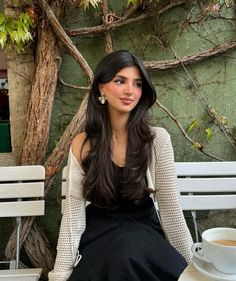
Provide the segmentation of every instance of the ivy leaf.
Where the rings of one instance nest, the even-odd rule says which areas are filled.
[[[135,6],[137,2],[137,0],[128,0],[127,2],[127,6],[131,5],[130,4]]]
[[[189,133],[195,128],[199,126],[199,123],[195,118],[191,123],[187,130],[187,133]]]
[[[29,13],[22,13],[20,16],[20,20],[22,24],[22,27],[23,25],[28,32],[30,26],[33,26],[33,23],[29,15],[27,14]]]
[[[7,36],[6,32],[0,31],[0,44],[3,49],[5,45],[7,40]]]
[[[0,25],[3,24],[6,19],[6,16],[4,14],[0,14]]]
[[[213,130],[211,128],[207,128],[205,131],[207,138],[208,141],[210,141],[213,136]]]
[[[17,31],[14,30],[9,33],[9,34],[12,42],[18,44],[20,43],[21,35],[19,30]]]
[[[11,21],[10,19],[8,20],[7,21],[5,25],[5,28],[6,32],[10,34],[12,31],[17,29],[17,24],[16,20],[12,19]]]
[[[89,6],[90,3],[95,9],[101,1],[102,0],[81,0],[80,3],[80,4],[83,8],[85,11]]]

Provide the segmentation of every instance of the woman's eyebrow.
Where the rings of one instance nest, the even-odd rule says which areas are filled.
[[[117,75],[113,78],[129,79],[128,78],[122,75]],[[142,81],[142,78],[140,77],[136,78],[135,77],[134,81]]]

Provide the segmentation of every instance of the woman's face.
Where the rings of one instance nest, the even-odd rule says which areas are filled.
[[[99,84],[99,88],[101,95],[106,95],[106,101],[109,112],[116,111],[122,113],[128,113],[132,111],[140,100],[142,93],[142,80],[140,72],[138,68],[134,66],[125,67],[120,70],[111,81],[103,84]]]

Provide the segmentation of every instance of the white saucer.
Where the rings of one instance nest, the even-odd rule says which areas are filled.
[[[216,280],[227,281],[236,281],[236,274],[225,274],[218,271],[215,268],[212,264],[193,257],[193,261],[192,259],[193,264],[197,270],[203,274]]]

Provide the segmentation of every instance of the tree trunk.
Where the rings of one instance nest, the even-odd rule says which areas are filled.
[[[55,253],[52,254],[52,251],[49,242],[46,237],[42,229],[35,223],[34,223],[25,241],[24,246],[26,252],[30,260],[33,265],[38,265],[43,268],[43,273],[41,277],[42,278],[46,280],[48,272],[53,269],[52,268],[54,263],[54,259]]]
[[[44,20],[42,21],[38,26],[38,42],[36,56],[36,68],[32,85],[31,93],[31,97],[29,102],[27,118],[27,130],[21,157],[21,165],[32,164],[41,164],[45,154],[48,138],[51,115],[58,76],[58,72],[61,60],[57,37],[55,35],[50,25]],[[42,267],[45,277],[49,271],[53,266],[53,259],[48,242],[36,224],[31,231],[31,228],[34,221],[34,217],[29,218],[25,218],[22,223],[20,240],[22,245],[25,243],[25,248],[33,265],[37,267]],[[6,247],[5,254],[8,259],[10,259],[15,256],[16,250],[16,228],[10,238]],[[52,9],[55,15],[59,18],[63,15],[64,9],[64,2],[60,0],[54,0],[52,3]],[[42,249],[45,254],[42,255]]]
[[[50,125],[51,115],[57,82],[58,72],[61,60],[60,51],[57,38],[50,25],[46,20],[44,20],[39,24],[38,33],[38,43],[36,57],[36,68],[31,91],[31,97],[29,102],[27,120],[27,125],[26,136],[22,150],[21,161],[21,165],[30,164],[38,164],[42,163],[48,141],[48,137]],[[64,9],[63,1],[57,0],[52,3],[52,9],[57,17],[60,17]]]

